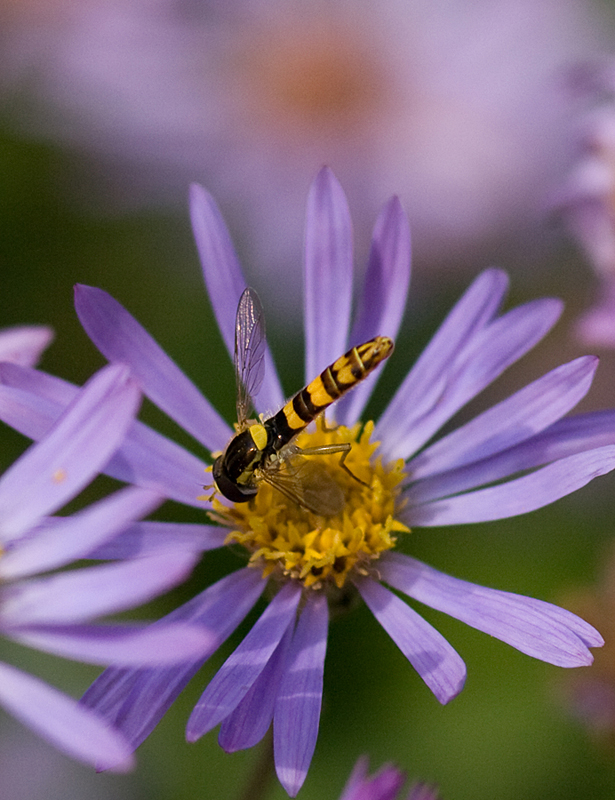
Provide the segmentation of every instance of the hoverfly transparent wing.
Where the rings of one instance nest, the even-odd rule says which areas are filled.
[[[292,501],[315,514],[323,516],[333,516],[342,510],[344,503],[344,495],[341,488],[322,464],[300,457],[295,457],[289,462],[285,462],[280,469],[263,471],[262,478]]]
[[[234,360],[237,391],[237,419],[240,427],[245,423],[253,406],[253,397],[258,393],[264,376],[265,332],[264,313],[259,299],[254,289],[247,287],[240,297],[236,315]]]

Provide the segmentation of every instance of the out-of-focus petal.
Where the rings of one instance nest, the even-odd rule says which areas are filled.
[[[456,357],[490,321],[498,310],[508,286],[508,276],[501,270],[489,269],[479,275],[452,309],[399,388],[376,426],[375,437],[383,442],[382,451],[386,460],[394,457],[394,445],[399,437],[404,438],[417,422],[429,409],[444,389],[445,383],[442,377],[447,375]]]
[[[410,279],[410,231],[407,217],[398,198],[394,196],[385,206],[379,216],[374,230],[365,282],[349,340],[350,345],[357,345],[379,335],[396,338],[405,307]],[[378,380],[379,371],[355,387],[352,392],[336,404],[334,416],[338,424],[352,424],[359,418]]]
[[[113,365],[98,372],[83,388],[42,441],[34,445],[10,467],[0,480],[0,527],[4,544],[21,536],[45,514],[52,513],[77,494],[104,466],[121,441],[138,407],[140,395],[137,385],[130,378],[128,369],[124,366]]]
[[[558,367],[476,417],[471,421],[439,440],[413,459],[411,468],[413,480],[479,460],[511,447],[543,430],[570,410],[584,397],[591,385],[599,360],[593,356],[585,356]]]
[[[346,351],[351,309],[353,266],[352,223],[346,197],[339,183],[329,168],[323,167],[311,185],[307,202],[305,240],[304,303],[306,350],[305,360],[306,382],[311,381],[324,369]]]
[[[447,575],[403,554],[389,552],[378,562],[382,578],[398,590],[423,603],[503,641],[531,656],[562,667],[576,667],[591,664],[593,659],[588,647],[602,646],[604,640],[593,627],[572,613],[543,601],[476,585]]]
[[[190,209],[193,231],[203,270],[204,279],[217,323],[231,359],[234,359],[236,314],[240,296],[247,286],[228,231],[215,200],[201,185],[193,184],[190,190]],[[257,410],[263,414],[283,406],[284,396],[270,351],[267,346],[265,356],[265,378],[255,401]]]
[[[202,492],[206,464],[180,446],[138,421],[134,421],[130,426],[122,444],[102,471],[115,478],[155,490],[169,498],[185,504],[202,508],[207,504],[197,498]],[[51,375],[9,364],[0,364],[0,419],[28,437],[38,440],[46,433],[68,404],[77,395],[78,387]]]
[[[368,777],[368,758],[363,756],[356,763],[339,800],[395,800],[405,780],[405,773],[390,764],[384,764],[376,774]]]
[[[42,353],[54,338],[54,333],[51,328],[44,326],[18,326],[0,330],[0,361],[6,361],[25,366],[32,366],[37,363]]]
[[[362,597],[378,621],[391,637],[439,701],[444,704],[456,697],[463,687],[466,676],[465,663],[443,636],[402,600],[372,579],[361,579],[354,581]]]
[[[405,508],[400,515],[409,526],[434,526],[464,524],[508,518],[535,510],[551,503],[584,486],[592,480],[615,469],[615,446],[606,446],[561,459],[528,475],[494,486]]]
[[[118,667],[165,667],[169,664],[181,664],[199,657],[210,650],[216,637],[202,626],[179,622],[163,624],[149,624],[136,626],[112,625],[33,625],[5,628],[4,632],[11,639],[34,648],[67,658],[104,666],[111,664]]]
[[[221,547],[228,535],[228,530],[219,526],[187,523],[177,523],[154,521],[141,521],[133,524],[123,530],[119,535],[88,553],[88,558],[104,560],[122,559],[148,556],[170,551],[185,550],[191,552],[203,552]]]
[[[124,529],[131,521],[152,512],[164,499],[161,495],[136,487],[128,487],[89,506],[84,510],[63,518],[54,518],[52,524],[39,526],[34,534],[17,542],[13,549],[7,551],[0,560],[0,578],[12,579],[46,571],[88,556],[94,548]]]
[[[215,639],[209,651],[199,659],[164,669],[131,669],[111,668],[106,670],[88,689],[81,701],[85,705],[94,709],[122,731],[134,749],[149,735],[192,677],[200,668],[204,662],[237,627],[262,594],[265,584],[257,570],[245,568],[224,578],[154,625],[180,621],[204,625],[207,631],[215,634]]]
[[[14,716],[70,756],[93,766],[108,761],[126,770],[132,766],[131,748],[120,733],[112,729],[106,721],[88,709],[81,706],[74,700],[36,678],[26,674],[9,665],[0,662],[0,704]]]
[[[147,557],[63,572],[40,578],[21,581],[4,589],[0,609],[0,625],[6,626],[47,623],[60,624],[85,621],[100,616],[119,612],[147,602],[181,582],[189,575],[199,557],[196,553],[178,551],[164,553]]]
[[[288,658],[288,666],[283,677],[274,712],[274,751],[276,772],[281,783],[291,797],[295,797],[304,782],[314,752],[318,731],[322,698],[324,664],[327,640],[328,618],[327,598],[323,595],[314,595],[309,597],[297,623]]]
[[[145,394],[207,449],[213,452],[224,447],[232,432],[226,423],[195,386],[139,323],[113,298],[103,290],[78,284],[75,288],[75,307],[82,325],[94,343],[109,361],[127,363]]]
[[[251,747],[261,741],[271,724],[281,681],[287,667],[289,651],[295,627],[289,626],[279,644],[263,670],[248,692],[234,710],[222,723],[219,735],[219,744],[227,753]]]
[[[293,583],[287,583],[274,598],[242,642],[218,671],[201,696],[194,708],[187,724],[186,737],[189,742],[194,742],[218,724],[233,711],[250,689],[261,673],[277,647],[286,630],[294,619],[301,594],[300,586]]]

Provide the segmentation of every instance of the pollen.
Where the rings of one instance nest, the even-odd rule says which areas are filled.
[[[351,448],[342,467],[339,454],[301,456],[302,460],[316,461],[328,472],[327,480],[334,481],[342,492],[343,502],[338,513],[325,517],[308,510],[269,483],[262,481],[255,497],[248,502],[226,506],[214,498],[214,518],[233,528],[226,540],[227,544],[238,543],[249,551],[251,565],[262,570],[263,577],[300,581],[307,588],[318,590],[336,586],[341,589],[350,575],[368,574],[381,554],[395,546],[397,533],[409,533],[409,528],[394,517],[399,505],[400,484],[405,475],[402,460],[385,466],[375,455],[379,442],[371,442],[374,426],[371,421],[364,426],[325,428],[319,419],[315,431],[302,433],[296,440],[297,447],[304,449],[350,442]]]

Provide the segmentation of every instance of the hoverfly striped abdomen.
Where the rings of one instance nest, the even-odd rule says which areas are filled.
[[[366,377],[385,359],[391,354],[394,346],[393,341],[387,337],[377,337],[350,350],[325,369],[322,373],[288,401],[282,409],[273,417],[265,422],[265,426],[270,426],[274,434],[273,443],[274,450],[279,450],[333,403]]]

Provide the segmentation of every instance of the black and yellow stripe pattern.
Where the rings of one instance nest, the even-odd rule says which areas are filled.
[[[329,366],[317,377],[287,402],[276,415],[266,422],[275,433],[275,449],[279,450],[300,432],[329,406],[364,379],[385,359],[393,352],[394,344],[390,338],[379,336],[351,349]]]

